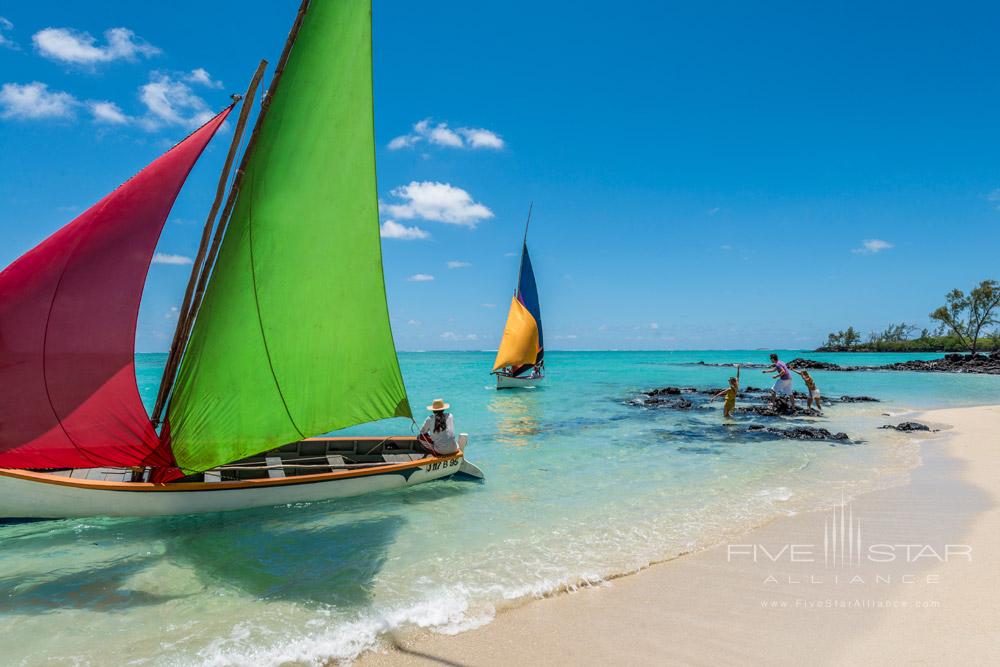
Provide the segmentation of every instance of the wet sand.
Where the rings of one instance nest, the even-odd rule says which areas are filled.
[[[872,664],[988,664],[1000,646],[1000,528],[1000,406],[928,411],[913,418],[940,429],[940,433],[896,436],[921,438],[922,465],[913,471],[909,484],[862,495],[840,509],[782,517],[726,544],[672,560],[597,587],[537,600],[502,611],[490,625],[454,636],[425,634],[390,637],[391,649],[362,656],[357,665],[496,665],[715,664]]]

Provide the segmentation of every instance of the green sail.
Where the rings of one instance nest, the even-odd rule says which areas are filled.
[[[175,383],[168,414],[172,450],[181,469],[203,471],[290,442],[348,426],[389,417],[411,415],[390,329],[381,260],[374,149],[371,37],[371,0],[312,0],[250,152],[237,202]]]

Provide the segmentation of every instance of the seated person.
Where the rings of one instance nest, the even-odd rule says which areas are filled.
[[[433,413],[425,420],[417,440],[427,447],[434,454],[440,456],[448,456],[460,452],[455,435],[453,415],[444,412],[451,406],[438,397],[426,408]]]

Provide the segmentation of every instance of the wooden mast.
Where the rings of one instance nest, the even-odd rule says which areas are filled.
[[[181,345],[182,332],[188,319],[195,286],[204,264],[214,223],[225,194],[230,172],[243,136],[256,91],[268,62],[262,59],[251,81],[244,97],[234,96],[234,105],[240,98],[244,101],[227,155],[218,182],[216,194],[206,219],[198,250],[178,316],[178,321],[170,347],[164,374],[159,389],[152,417],[154,425],[159,423],[167,388],[172,382],[171,369],[175,368]]]
[[[165,370],[152,416],[153,423],[158,424],[169,400],[178,369],[205,292],[220,247],[230,220],[243,179],[248,159],[251,154],[260,128],[269,108],[271,99],[278,86],[289,55],[299,31],[311,0],[302,1],[279,59],[269,88],[265,91],[260,110],[230,189],[228,197],[202,268],[196,282],[189,285],[189,289],[194,286],[192,301],[186,312],[182,311],[183,323],[179,317],[178,327]],[[253,81],[259,82],[267,63],[263,60]],[[253,98],[248,91],[249,104],[245,103],[241,113],[241,122],[244,113],[251,107]]]

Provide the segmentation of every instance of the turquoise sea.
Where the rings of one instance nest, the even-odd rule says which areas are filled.
[[[471,434],[467,456],[487,472],[486,484],[449,481],[344,501],[215,515],[149,520],[113,519],[57,521],[0,525],[0,663],[18,665],[236,665],[325,664],[355,656],[392,630],[454,633],[489,622],[503,605],[591,583],[715,543],[778,515],[822,507],[868,489],[900,483],[918,462],[918,449],[908,436],[876,429],[913,409],[995,403],[1000,395],[1000,377],[886,372],[813,373],[825,396],[870,394],[882,402],[832,406],[816,425],[851,434],[852,444],[754,439],[745,433],[750,417],[723,425],[720,404],[684,412],[648,409],[625,403],[640,390],[669,385],[721,388],[732,369],[696,365],[697,361],[765,363],[765,351],[699,351],[695,352],[549,352],[544,388],[497,393],[487,372],[494,353],[402,353],[401,360],[412,405],[422,407],[438,396],[451,402],[458,430]],[[847,364],[877,364],[938,355],[824,354],[784,351],[782,359],[804,356]],[[139,355],[139,385],[147,401],[153,397],[164,356]],[[410,433],[405,419],[354,428],[353,433]],[[743,386],[769,386],[759,370],[745,369]]]

